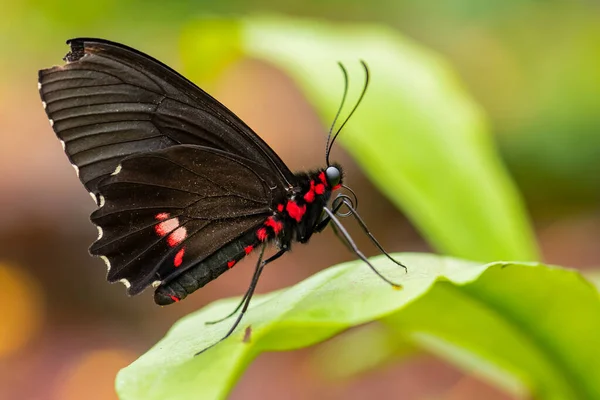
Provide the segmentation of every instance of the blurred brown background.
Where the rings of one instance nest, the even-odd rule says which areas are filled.
[[[273,11],[338,20],[379,22],[393,27],[449,58],[472,94],[488,113],[501,152],[526,201],[534,222],[544,261],[579,268],[599,266],[600,199],[600,7],[596,1],[508,1],[390,2],[326,1],[303,4],[268,0],[243,2],[225,1],[213,6],[206,2],[125,2],[101,1],[86,5],[64,0],[56,2],[31,1],[7,3],[0,29],[0,299],[0,399],[114,399],[114,374],[154,344],[178,318],[216,299],[243,294],[250,280],[254,259],[248,260],[181,303],[163,309],[153,304],[150,290],[135,298],[126,297],[123,286],[106,284],[104,263],[89,256],[86,250],[97,235],[87,216],[95,207],[77,179],[47,121],[37,93],[36,70],[59,63],[67,49],[63,40],[75,36],[100,36],[133,45],[144,44],[144,49],[176,68],[181,67],[177,44],[181,29],[202,13]],[[426,355],[417,355],[349,380],[329,380],[319,376],[310,360],[316,348],[286,353],[266,354],[253,363],[232,394],[232,399],[376,398],[505,399],[499,391]],[[322,165],[325,128],[290,79],[272,66],[248,59],[228,68],[208,90],[254,128],[295,171]],[[391,251],[431,251],[406,218],[375,190],[356,165],[338,145],[334,157],[344,165],[348,183],[360,196],[361,214],[380,241]],[[259,293],[291,285],[330,265],[352,258],[328,231],[271,266],[260,282]],[[369,256],[376,253],[356,228],[350,231]]]

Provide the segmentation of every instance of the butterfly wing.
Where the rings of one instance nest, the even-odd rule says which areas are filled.
[[[71,51],[64,57],[68,64],[39,71],[39,90],[49,119],[80,179],[89,192],[97,194],[99,183],[113,172],[126,156],[162,149],[181,144],[193,144],[221,150],[245,158],[277,173],[287,187],[294,181],[293,175],[273,150],[245,124],[222,104],[175,71],[151,57],[129,47],[100,39],[70,39]]]
[[[100,208],[92,214],[92,221],[99,229],[99,238],[90,248],[91,253],[102,257],[109,267],[108,278],[110,282],[122,281],[127,286],[129,295],[137,294],[153,282],[165,283],[202,261],[222,247],[263,223],[273,212],[273,205],[285,198],[285,192],[277,174],[250,160],[212,148],[189,145],[178,145],[166,149],[132,155],[122,160],[120,171],[104,180],[98,185]]]

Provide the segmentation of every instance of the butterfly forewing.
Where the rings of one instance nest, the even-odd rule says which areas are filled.
[[[180,144],[194,144],[222,150],[243,157],[277,173],[287,187],[294,181],[294,176],[276,154],[246,125],[223,105],[189,81],[165,65],[146,55],[128,47],[99,39],[74,39],[70,41],[71,51],[65,58],[68,64],[39,71],[40,92],[49,118],[82,182],[90,192],[96,193],[99,182],[114,171],[122,160],[129,155],[157,150]]]
[[[133,155],[123,160],[117,173],[103,180],[98,186],[101,207],[92,214],[92,220],[99,228],[100,236],[90,249],[93,254],[105,257],[110,266],[108,277],[109,281],[128,281],[130,294],[136,294],[155,281],[167,282],[220,249],[227,244],[263,223],[273,212],[273,206],[285,198],[285,191],[277,175],[252,161],[219,150],[198,146],[180,145],[161,150]]]
[[[81,181],[94,196],[99,207],[91,218],[98,228],[99,237],[89,250],[95,255],[101,256],[109,267],[108,280],[124,282],[130,294],[136,294],[152,283],[166,283],[262,224],[273,211],[276,202],[285,198],[285,191],[295,183],[295,177],[275,153],[246,125],[223,105],[169,67],[138,51],[119,44],[97,39],[74,39],[69,41],[72,50],[65,56],[66,64],[43,70],[39,74],[39,90],[50,121]]]

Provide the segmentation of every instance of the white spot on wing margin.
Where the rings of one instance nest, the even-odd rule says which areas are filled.
[[[100,257],[105,263],[107,267],[107,271],[110,271],[111,267],[111,266],[110,262],[106,256],[100,256]]]
[[[72,168],[73,167],[75,171],[77,176],[79,177],[79,169],[76,165],[72,164]]]
[[[126,279],[124,278],[119,281],[119,282],[123,283],[127,289],[131,287],[131,285],[129,281]]]
[[[157,281],[152,282],[151,286],[155,288],[159,286],[161,286],[159,285],[163,282],[159,280],[155,280]]]
[[[103,230],[100,226],[96,226],[98,231],[98,236],[97,240],[100,240],[102,238],[103,234]]]
[[[41,82],[38,81],[38,90],[41,90],[42,86]]]
[[[105,199],[104,196],[100,195],[99,196],[99,208],[103,207],[105,203]]]
[[[122,168],[121,164],[118,164],[114,171],[111,175],[113,176],[119,174]]]
[[[89,194],[96,204],[98,204],[98,201],[96,196],[93,192],[89,192]]]

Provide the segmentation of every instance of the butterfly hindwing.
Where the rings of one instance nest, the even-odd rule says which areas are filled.
[[[223,105],[178,73],[151,57],[128,47],[102,39],[70,39],[71,50],[65,58],[68,64],[43,70],[39,74],[40,93],[49,118],[72,164],[76,167],[81,181],[89,191],[96,194],[98,186],[102,179],[110,175],[124,158],[130,155],[162,149],[181,144],[193,144],[217,149],[243,157],[277,173],[286,185],[294,180],[293,175],[277,155],[245,124]]]
[[[218,150],[194,145],[179,145],[156,151],[129,156],[120,163],[117,173],[101,181],[98,187],[100,208],[92,214],[92,222],[97,225],[101,234],[90,250],[92,254],[104,257],[109,265],[108,281],[122,281],[129,285],[128,294],[136,294],[152,283],[169,281],[239,237],[263,223],[268,216],[272,214],[274,205],[285,197],[284,185],[279,181],[278,175],[249,160]]]

